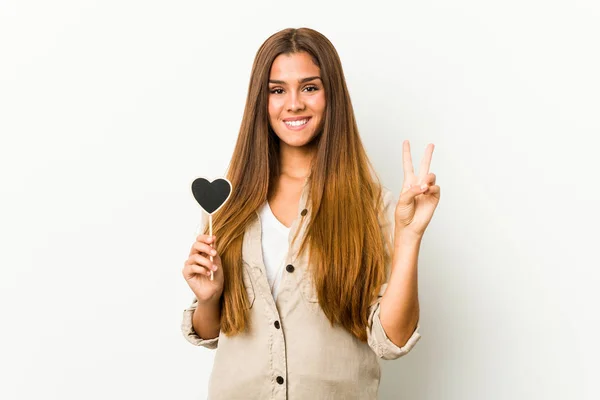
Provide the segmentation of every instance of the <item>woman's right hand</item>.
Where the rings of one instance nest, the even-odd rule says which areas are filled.
[[[199,235],[192,246],[189,257],[184,264],[182,272],[185,279],[191,289],[194,293],[199,302],[205,303],[219,300],[223,290],[224,276],[222,270],[221,258],[216,251],[211,245],[215,243],[215,237],[207,235]],[[211,270],[213,271],[214,279],[210,281]],[[213,262],[208,258],[213,255]]]

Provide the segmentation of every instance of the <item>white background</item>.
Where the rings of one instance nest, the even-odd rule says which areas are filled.
[[[398,195],[402,182],[401,143],[409,138],[417,168],[427,142],[436,144],[431,168],[442,190],[441,202],[423,240],[419,262],[422,339],[412,352],[399,360],[384,363],[380,399],[597,399],[600,346],[598,234],[598,149],[600,97],[600,4],[594,0],[410,1],[353,3],[343,2],[244,2],[217,5],[198,1],[64,0],[51,1],[0,0],[0,399],[204,399],[214,352],[187,344],[179,331],[181,313],[194,297],[180,274],[202,214],[189,189],[193,178],[223,176],[238,133],[253,58],[262,41],[282,28],[307,26],[319,30],[333,42],[341,57],[364,144],[385,185]]]

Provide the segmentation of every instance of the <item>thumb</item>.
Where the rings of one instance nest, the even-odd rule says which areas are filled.
[[[407,191],[400,196],[399,202],[407,205],[413,203],[415,197],[420,194],[424,193],[427,189],[427,185],[425,183],[423,186],[419,185],[411,185],[408,191]]]

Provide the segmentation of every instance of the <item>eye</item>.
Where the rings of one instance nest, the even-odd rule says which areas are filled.
[[[283,89],[279,88],[274,88],[276,89],[272,89],[271,88],[270,93],[275,94],[281,94],[283,93]]]
[[[314,86],[308,86],[304,88],[308,91],[311,92],[318,90],[318,87]]]

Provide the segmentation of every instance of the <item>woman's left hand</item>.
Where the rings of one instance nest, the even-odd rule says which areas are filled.
[[[436,178],[435,174],[429,172],[434,145],[430,144],[426,147],[425,154],[421,162],[418,177],[414,173],[410,149],[410,142],[407,140],[403,142],[403,158],[404,180],[399,200],[395,210],[395,230],[397,235],[404,234],[408,234],[413,236],[422,237],[428,225],[439,202],[440,196],[440,187],[436,184]]]

